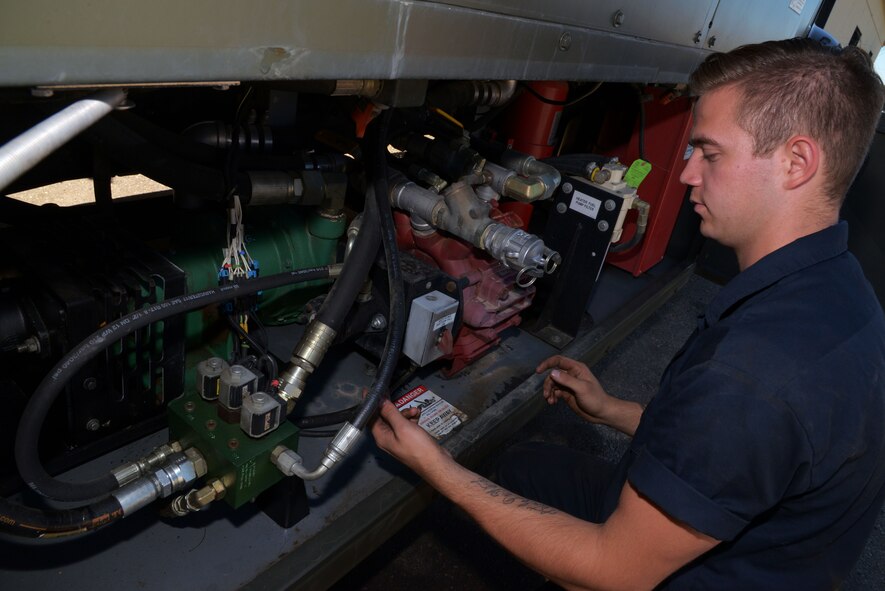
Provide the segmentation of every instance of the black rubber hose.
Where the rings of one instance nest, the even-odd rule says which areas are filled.
[[[368,191],[366,198],[362,222],[354,245],[345,261],[345,266],[340,276],[335,282],[317,314],[316,320],[339,332],[345,318],[363,285],[376,258],[381,238],[381,229],[378,222],[378,209],[376,201],[372,199]]]
[[[383,395],[385,395],[395,370],[402,350],[405,320],[405,309],[402,274],[396,240],[396,233],[389,201],[388,173],[386,160],[387,148],[387,133],[391,115],[389,109],[380,116],[373,154],[374,195],[381,224],[381,234],[388,271],[388,289],[390,296],[389,328],[384,350],[374,382],[363,404],[352,423],[357,429],[362,429],[373,415]]]
[[[270,381],[278,376],[278,361],[268,349],[266,346],[258,342],[247,332],[242,328],[230,314],[225,314],[227,322],[231,329],[257,353],[270,367],[270,373],[266,376]]]
[[[247,280],[241,283],[233,283],[192,294],[171,298],[128,315],[101,328],[79,344],[59,361],[39,385],[24,410],[16,437],[15,458],[21,476],[30,487],[44,496],[62,501],[83,502],[108,494],[118,486],[115,478],[110,474],[88,482],[72,483],[59,480],[50,476],[40,462],[38,447],[40,432],[48,411],[68,381],[96,355],[122,338],[141,328],[168,317],[257,292],[297,283],[328,278],[330,274],[330,267],[316,267]]]
[[[318,415],[314,415],[295,418],[291,420],[294,425],[302,429],[309,429],[329,426],[338,424],[352,419],[360,407],[360,405],[356,405],[341,410]]]
[[[109,497],[80,508],[62,510],[41,510],[16,504],[6,499],[0,498],[0,531],[21,537],[36,538],[69,536],[83,534],[105,526],[123,517],[123,510],[115,498]]]
[[[637,230],[629,241],[611,247],[609,251],[610,253],[615,254],[625,252],[631,249],[641,242],[645,234],[645,230],[641,231],[641,232]]]

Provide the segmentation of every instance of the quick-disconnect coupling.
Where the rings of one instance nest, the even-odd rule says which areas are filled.
[[[189,448],[183,453],[177,453],[170,456],[166,464],[158,468],[152,473],[142,477],[111,493],[123,509],[124,517],[129,515],[160,498],[165,498],[187,487],[207,472],[207,465],[204,457],[194,448]]]
[[[524,288],[533,284],[537,278],[555,271],[561,261],[561,256],[555,251],[547,247],[540,238],[523,230],[498,223],[492,223],[487,226],[482,236],[482,246],[487,252],[510,268],[518,271],[517,284]]]
[[[293,410],[295,403],[302,393],[306,385],[306,381],[320,363],[333,342],[337,334],[335,330],[320,321],[313,320],[308,326],[294,351],[290,360],[290,364],[280,377],[280,384],[278,394],[287,404],[287,414]]]
[[[182,447],[179,442],[174,441],[159,446],[153,450],[147,455],[137,460],[120,466],[112,470],[111,473],[117,481],[119,487],[123,486],[135,480],[160,465],[166,462],[173,454],[182,452]]]

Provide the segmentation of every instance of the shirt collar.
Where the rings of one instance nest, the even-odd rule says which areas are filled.
[[[720,291],[707,308],[705,318],[707,326],[713,325],[736,304],[748,297],[772,285],[788,275],[842,254],[847,250],[848,226],[846,222],[841,222],[799,239],[767,255],[736,276]]]

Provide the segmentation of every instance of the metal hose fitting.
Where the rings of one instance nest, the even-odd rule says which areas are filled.
[[[151,473],[132,482],[112,493],[123,510],[124,517],[129,515],[160,498],[166,498],[190,485],[199,478],[206,474],[208,468],[205,459],[196,448],[189,448],[183,453],[177,453],[172,455],[167,463]]]
[[[278,394],[287,402],[287,414],[292,411],[297,400],[301,395],[306,385],[306,381],[320,363],[333,342],[337,334],[332,328],[317,320],[313,320],[307,327],[301,339],[293,352],[289,366],[280,377],[280,388]]]

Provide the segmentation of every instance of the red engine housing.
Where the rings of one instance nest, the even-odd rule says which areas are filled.
[[[562,103],[568,98],[569,86],[567,82],[557,81],[541,81],[527,83],[531,90],[551,102],[544,102],[531,92],[525,91],[516,98],[512,106],[508,108],[501,129],[501,133],[509,147],[516,151],[530,155],[538,159],[548,158],[553,155],[559,123],[563,109]]]
[[[439,231],[417,232],[412,228],[407,214],[398,211],[394,213],[398,245],[401,250],[439,268],[453,277],[466,279],[468,285],[462,290],[463,304],[461,328],[445,358],[451,360],[451,366],[442,373],[452,376],[500,342],[500,333],[509,327],[519,325],[521,321],[520,313],[530,306],[535,294],[535,287],[522,288],[516,285],[516,272],[464,241]],[[520,228],[524,221],[513,212],[503,212],[495,202],[489,216],[497,222]]]

